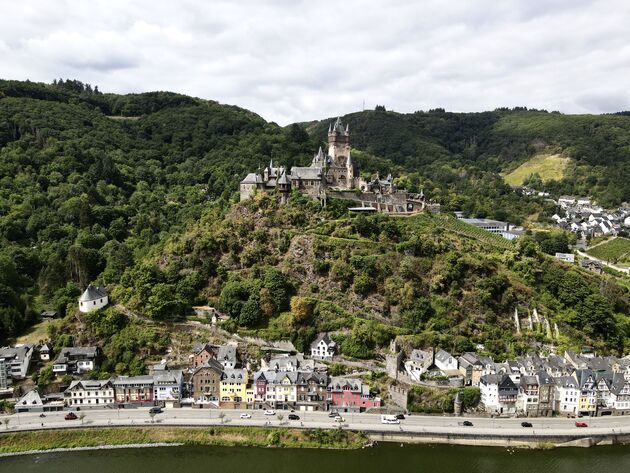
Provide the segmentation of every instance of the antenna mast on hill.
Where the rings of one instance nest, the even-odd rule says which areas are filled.
[[[365,111],[365,99],[363,99],[363,106],[362,111]]]

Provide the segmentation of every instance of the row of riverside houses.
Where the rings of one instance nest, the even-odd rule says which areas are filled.
[[[579,355],[568,349],[562,357],[553,354],[542,356],[532,353],[499,364],[490,357],[468,352],[456,358],[443,350],[414,350],[404,364],[405,370],[412,381],[429,380],[437,373],[443,375],[459,373],[462,384],[479,387],[481,396],[481,403],[486,412],[495,415],[549,416],[555,413],[571,416],[621,415],[630,414],[630,357],[621,358],[596,356],[587,351]]]
[[[250,362],[243,367],[237,355],[236,346],[229,350],[224,346],[215,346],[208,344],[197,345],[191,355],[191,371],[189,385],[189,392],[192,404],[198,407],[216,407],[234,409],[293,409],[305,411],[317,411],[334,410],[346,412],[362,412],[369,409],[381,407],[381,399],[371,394],[370,389],[361,379],[349,377],[330,377],[327,373],[327,366],[318,360],[332,360],[336,345],[327,334],[320,334],[311,346],[311,358],[307,359],[302,353],[292,354],[278,354],[268,359],[260,359],[258,370],[252,372]]]
[[[260,360],[257,371],[252,371],[249,361],[242,367],[235,344],[222,345],[198,344],[190,356],[190,366],[182,370],[169,370],[165,362],[152,366],[149,375],[112,377],[104,380],[80,379],[98,367],[101,355],[99,347],[65,347],[60,350],[52,364],[54,374],[58,376],[72,375],[74,379],[64,393],[40,397],[29,393],[18,400],[16,408],[21,411],[34,410],[58,410],[59,395],[67,407],[80,408],[107,407],[133,405],[160,405],[179,406],[185,404],[200,407],[243,408],[269,408],[315,410],[339,409],[346,411],[361,411],[374,407],[380,407],[380,400],[371,395],[369,388],[358,379],[330,379],[326,373],[326,365],[320,362],[331,360],[335,354],[336,344],[327,334],[320,334],[311,346],[311,359],[302,354],[282,355]],[[5,384],[13,378],[20,379],[25,377],[34,349],[33,345],[0,349],[2,374],[0,380]],[[39,347],[41,360],[50,360],[51,350],[44,344]]]

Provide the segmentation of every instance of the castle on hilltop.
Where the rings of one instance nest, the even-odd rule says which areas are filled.
[[[286,203],[292,189],[317,199],[324,205],[329,197],[356,201],[358,206],[350,210],[370,212],[410,213],[424,209],[425,202],[423,194],[411,194],[396,188],[391,175],[384,179],[377,176],[369,182],[361,179],[358,167],[352,160],[351,154],[349,125],[344,125],[339,118],[328,128],[328,153],[324,152],[321,147],[312,159],[310,166],[302,167],[294,166],[289,170],[282,166],[274,167],[273,160],[261,171],[250,173],[240,182],[240,201],[248,199],[257,191],[277,191],[282,203]]]

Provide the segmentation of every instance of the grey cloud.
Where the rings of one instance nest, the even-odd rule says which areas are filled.
[[[630,32],[625,24],[630,12],[630,2],[619,0],[450,0],[399,0],[291,1],[287,0],[199,1],[169,2],[162,0],[127,2],[123,0],[67,1],[62,4],[40,0],[0,1],[0,11],[10,13],[0,17],[1,76],[9,78],[49,81],[56,77],[71,77],[98,85],[101,90],[124,93],[154,90],[170,90],[243,106],[282,124],[343,114],[360,109],[364,98],[368,109],[378,103],[402,112],[439,107],[460,111],[475,111],[517,105],[560,110],[568,113],[599,112],[629,107],[625,81],[630,72]]]

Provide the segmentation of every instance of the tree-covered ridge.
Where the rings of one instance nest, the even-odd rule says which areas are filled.
[[[543,254],[535,240],[527,236],[514,245],[463,229],[453,232],[455,218],[422,214],[405,220],[381,215],[336,218],[333,210],[321,211],[310,201],[295,194],[289,204],[281,207],[272,196],[259,195],[253,200],[237,205],[227,215],[212,209],[204,212],[199,222],[158,248],[141,263],[126,270],[114,295],[138,312],[162,319],[184,314],[190,305],[210,301],[231,317],[225,328],[276,339],[291,338],[299,349],[304,349],[318,331],[334,331],[344,354],[360,358],[371,357],[393,337],[399,334],[416,346],[441,346],[456,352],[471,350],[480,342],[494,355],[514,355],[531,349],[532,343],[555,343],[563,347],[590,344],[604,351],[617,352],[630,347],[627,315],[629,298],[627,291],[612,281],[564,265]],[[516,335],[512,315],[516,307],[535,309],[560,326],[561,339],[551,341],[543,331]]]
[[[243,109],[160,92],[127,96],[104,94],[75,81],[50,85],[0,80],[0,258],[7,267],[5,274],[15,273],[20,277],[8,278],[0,283],[0,338],[14,335],[31,323],[42,303],[62,311],[88,283],[100,276],[105,284],[116,282],[123,270],[168,234],[177,232],[196,219],[211,200],[226,207],[237,191],[238,183],[245,173],[271,159],[306,159],[305,150],[316,146],[302,130],[284,130]],[[132,120],[109,118],[120,107],[148,113]]]
[[[381,171],[386,171],[388,161],[397,165],[407,176],[412,189],[423,187],[449,208],[465,207],[474,214],[501,217],[493,214],[497,211],[503,214],[511,209],[515,217],[524,217],[533,207],[531,203],[521,204],[510,201],[510,190],[496,174],[513,169],[533,155],[543,151],[559,153],[572,159],[572,165],[563,180],[545,184],[544,189],[556,194],[573,194],[594,196],[602,205],[612,206],[630,200],[630,117],[625,115],[567,115],[520,109],[499,109],[492,112],[472,113],[451,113],[440,109],[409,114],[382,111],[367,111],[350,114],[343,117],[352,129],[354,146],[387,160],[381,162]],[[322,121],[309,124],[309,128],[319,139],[324,138],[330,118]]]
[[[255,214],[246,226],[238,217],[248,205],[230,211],[241,177],[271,160],[288,166],[309,163],[315,149],[324,144],[329,121],[281,128],[242,108],[166,92],[122,95],[103,93],[96,87],[67,79],[48,84],[0,80],[0,340],[15,335],[32,322],[41,308],[54,308],[64,313],[88,283],[97,280],[113,290],[115,296],[146,315],[161,320],[182,316],[191,304],[214,298],[234,315],[232,324],[254,325],[274,336],[284,331],[306,343],[315,325],[294,325],[287,313],[306,318],[323,313],[331,327],[355,327],[356,310],[370,308],[356,326],[379,323],[385,335],[401,329],[434,334],[451,327],[458,334],[492,333],[496,341],[510,330],[505,314],[513,300],[494,310],[500,327],[492,330],[492,318],[475,317],[474,329],[463,330],[467,290],[444,302],[426,288],[411,293],[419,307],[397,307],[401,280],[377,250],[391,255],[392,265],[402,265],[400,245],[407,241],[409,229],[390,219],[348,220],[342,204],[334,203],[323,213],[304,202],[275,212],[257,228]],[[368,177],[372,172],[393,173],[401,186],[413,191],[423,190],[447,210],[462,209],[475,216],[489,216],[517,223],[534,214],[554,211],[547,202],[518,196],[498,174],[541,148],[559,147],[575,160],[566,180],[550,186],[558,192],[594,193],[597,198],[626,188],[627,116],[575,117],[524,110],[455,114],[439,110],[403,115],[382,110],[347,115],[352,135],[353,157]],[[495,256],[503,251],[490,241],[478,240],[452,222],[436,219],[428,226],[442,232],[436,248],[446,241],[468,261],[464,243],[471,241],[493,250]],[[433,277],[441,266],[448,267],[441,252],[414,260]],[[312,284],[301,278],[309,273],[332,294],[325,302],[313,302]],[[577,326],[566,306],[553,306],[553,297],[540,303],[566,319],[567,327]],[[520,289],[519,294],[533,293],[538,280],[524,280],[508,273],[507,278]],[[422,323],[413,329],[403,323],[403,313],[415,313]],[[429,331],[426,316],[440,322],[439,314],[448,314],[449,322]],[[506,260],[487,274],[504,274]],[[598,327],[585,335],[598,343]],[[354,305],[343,307],[331,302],[335,297]],[[626,311],[624,303],[613,303],[615,313]],[[582,275],[591,291],[597,283]],[[338,222],[324,223],[324,218],[343,218]],[[540,242],[549,249],[559,242]],[[338,248],[349,242],[359,248]],[[569,332],[573,342],[583,336]],[[292,248],[302,238],[304,248]],[[484,286],[480,275],[474,288]],[[226,284],[232,292],[221,295]],[[294,257],[303,250],[309,257]]]

